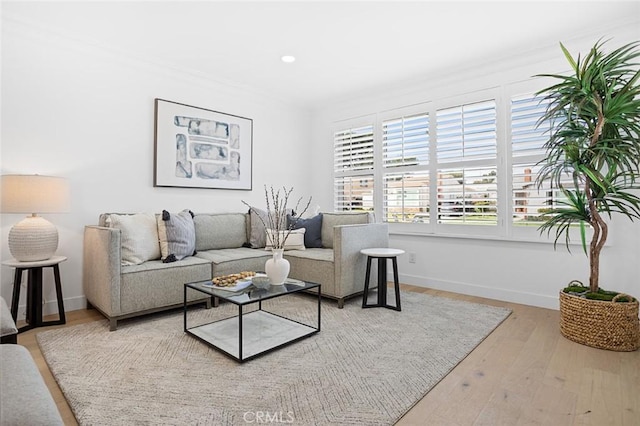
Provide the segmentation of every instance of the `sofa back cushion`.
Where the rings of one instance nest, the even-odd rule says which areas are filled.
[[[196,238],[196,251],[202,251],[215,249],[234,248],[242,247],[247,241],[247,228],[246,219],[247,215],[243,213],[230,213],[200,214],[196,213],[194,219]]]
[[[334,226],[361,224],[365,224],[371,222],[370,217],[372,216],[367,212],[358,213],[342,212],[340,213],[323,213],[322,216],[321,236],[322,240],[322,244],[324,248],[333,248],[333,230]]]

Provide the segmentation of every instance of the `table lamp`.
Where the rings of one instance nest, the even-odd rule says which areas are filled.
[[[3,213],[28,213],[32,214],[15,225],[10,229],[8,241],[10,252],[16,260],[26,262],[46,260],[54,255],[58,245],[58,231],[54,225],[37,214],[42,213],[63,213],[69,211],[70,203],[69,185],[66,179],[58,177],[35,175],[2,175],[1,180],[1,201],[0,208]]]

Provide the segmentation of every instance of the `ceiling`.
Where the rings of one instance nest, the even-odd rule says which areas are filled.
[[[244,87],[293,103],[309,107],[397,82],[433,76],[526,53],[593,32],[595,27],[605,31],[616,25],[640,21],[640,2],[514,1],[509,2],[457,1],[440,2],[432,1],[294,1],[282,2],[260,1],[195,1],[31,2],[2,1],[3,17],[31,24],[94,44],[193,73],[227,84]],[[279,58],[286,54],[297,56],[293,64],[285,64]]]

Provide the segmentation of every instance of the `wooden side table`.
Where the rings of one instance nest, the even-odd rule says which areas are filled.
[[[397,256],[404,254],[404,250],[389,248],[372,248],[361,250],[361,253],[367,256],[367,262],[365,283],[362,308],[383,307],[396,310],[401,311],[400,293],[399,284],[397,262]],[[372,259],[377,259],[378,271],[378,299],[377,304],[367,304]],[[393,264],[395,296],[396,305],[392,306],[387,303],[387,259],[391,259]]]
[[[59,267],[59,263],[67,260],[66,256],[54,256],[47,260],[28,262],[21,262],[14,259],[1,262],[4,265],[15,268],[15,273],[11,309],[11,315],[17,323],[18,303],[19,303],[22,275],[24,271],[28,271],[27,297],[26,308],[26,320],[28,325],[18,328],[18,334],[36,327],[64,324],[66,323]],[[50,267],[53,269],[56,289],[59,319],[51,321],[42,321],[42,276],[44,267]]]

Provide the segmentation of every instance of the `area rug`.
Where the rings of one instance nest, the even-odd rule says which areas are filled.
[[[506,309],[410,292],[402,292],[402,312],[382,308],[362,309],[359,300],[352,300],[339,310],[334,302],[323,302],[321,332],[291,345],[240,364],[183,332],[183,318],[180,310],[121,322],[117,331],[110,332],[106,320],[38,333],[37,339],[44,356],[80,425],[183,425],[244,425],[254,423],[284,423],[298,425],[389,425],[394,423],[444,377],[511,313]],[[293,295],[269,301],[264,307],[279,314],[312,324],[316,318],[316,298],[303,295]],[[212,309],[196,308],[189,311],[190,324],[236,315],[237,307],[228,303]]]

